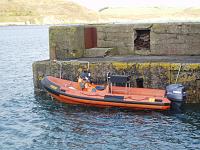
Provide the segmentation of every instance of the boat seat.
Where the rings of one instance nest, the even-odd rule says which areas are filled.
[[[103,86],[98,86],[94,87],[97,88],[95,89],[101,91],[105,89],[105,87]]]
[[[130,76],[122,75],[111,75],[110,77],[110,81],[113,83],[126,83],[130,81]]]

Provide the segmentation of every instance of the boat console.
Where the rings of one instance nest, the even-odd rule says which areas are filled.
[[[131,76],[123,75],[112,75],[108,74],[107,77],[107,79],[110,91],[111,95],[113,92],[113,84],[122,83],[120,84],[125,84],[125,89],[123,91],[128,94],[129,92],[128,88],[130,88],[130,82]]]

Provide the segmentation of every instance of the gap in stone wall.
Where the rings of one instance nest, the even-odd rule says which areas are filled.
[[[134,49],[137,50],[150,50],[150,30],[136,30],[136,37],[134,41]]]

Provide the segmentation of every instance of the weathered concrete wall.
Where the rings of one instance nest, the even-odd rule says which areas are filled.
[[[65,26],[50,27],[49,32],[50,38],[50,59],[64,60],[70,58],[77,58],[84,57],[85,49],[84,32],[84,28],[89,27],[97,27],[97,48],[113,48],[114,52],[113,55],[176,55],[200,55],[200,24],[190,23],[155,23],[153,24],[116,24],[94,25]],[[139,30],[150,30],[150,34],[146,38],[150,37],[150,49],[142,48],[137,49],[138,46],[133,46],[136,44],[137,32]],[[87,53],[86,57],[90,57]],[[143,45],[141,42],[141,46]]]
[[[52,60],[56,59],[61,60],[63,60],[67,58],[78,58],[83,56],[84,48],[85,50],[84,39],[84,27],[82,26],[55,26],[49,28],[49,33],[50,55],[50,59]]]
[[[98,83],[105,83],[106,77],[106,73],[109,72],[117,74],[124,74],[132,76],[132,81],[131,86],[136,86],[135,77],[143,77],[144,81],[144,87],[151,88],[160,88],[164,89],[168,84],[175,83],[176,78],[180,65],[179,63],[146,63],[124,62],[94,62],[90,64],[90,70],[93,78],[93,82]],[[42,89],[40,81],[43,77],[47,75],[51,75],[59,78],[61,72],[61,78],[77,81],[77,78],[82,71],[82,67],[86,65],[82,63],[73,61],[71,62],[65,62],[45,61],[42,61],[33,63],[33,74],[35,90]],[[186,86],[188,95],[187,102],[190,103],[200,103],[200,79],[200,64],[182,64],[182,66],[179,77],[178,82],[183,84]],[[60,64],[60,63],[62,63],[62,68]]]
[[[102,47],[115,48],[121,56],[122,53],[123,54],[133,54],[134,52],[134,32],[133,25],[106,25],[102,26],[97,26],[97,47]]]
[[[116,51],[117,49],[119,55],[123,55],[136,54],[137,49],[135,49],[134,44],[134,40],[136,39],[137,35],[135,30],[141,30],[145,29],[148,30],[151,28],[152,24],[111,24],[107,25],[97,26],[97,46],[100,47],[107,47],[116,48]],[[148,50],[143,52],[140,54],[145,54],[148,52],[149,54],[150,50],[149,52]]]
[[[150,39],[151,43],[151,52],[152,54],[165,55],[200,55],[200,24],[174,23],[172,24],[153,24],[152,28],[151,29]]]

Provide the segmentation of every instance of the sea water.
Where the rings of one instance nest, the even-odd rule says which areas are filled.
[[[200,105],[188,105],[183,113],[175,114],[152,111],[135,111],[115,109],[101,109],[79,106],[73,106],[60,103],[42,96],[38,96],[34,95],[32,68],[33,61],[48,59],[49,54],[48,49],[48,26],[8,26],[6,27],[0,27],[0,150],[45,150],[49,149],[62,150],[72,149],[103,150],[110,149],[114,150],[121,149],[125,150],[140,149],[153,149],[151,150],[159,149],[163,150],[174,149],[200,149]]]

